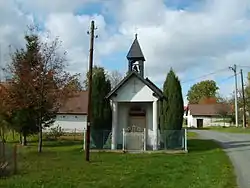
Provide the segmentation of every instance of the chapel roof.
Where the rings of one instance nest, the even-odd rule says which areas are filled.
[[[131,72],[114,88],[113,89],[106,97],[107,98],[109,98],[114,95],[117,91],[118,90],[133,76],[135,76],[151,89],[157,97],[162,98],[164,98],[163,92],[151,81],[148,78],[144,79],[141,75],[136,72],[133,71]]]
[[[137,38],[137,34],[136,33],[135,38],[133,42],[127,55],[127,59],[130,60],[141,60],[145,61],[145,58],[143,54]]]

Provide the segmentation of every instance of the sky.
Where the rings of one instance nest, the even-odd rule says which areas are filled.
[[[41,36],[49,32],[51,38],[59,36],[62,43],[62,48],[67,51],[68,65],[67,69],[73,73],[80,73],[84,76],[88,67],[89,37],[87,33],[90,27],[90,21],[94,20],[97,28],[94,33],[99,37],[95,39],[94,56],[94,64],[102,66],[108,71],[117,70],[123,74],[127,71],[127,63],[126,56],[136,33],[144,55],[146,59],[145,66],[145,75],[161,88],[169,70],[173,68],[181,81],[184,99],[191,85],[203,80],[212,79],[216,81],[220,89],[220,93],[225,97],[229,96],[234,90],[234,82],[233,71],[227,67],[237,64],[237,73],[243,68],[244,82],[250,67],[250,0],[118,0],[24,0],[0,0],[0,66],[4,67],[9,59],[9,46],[16,48],[23,47],[25,43],[23,38],[28,25],[33,24],[39,25]],[[238,86],[240,87],[240,78],[238,74]],[[0,76],[3,80],[4,75],[2,72]]]

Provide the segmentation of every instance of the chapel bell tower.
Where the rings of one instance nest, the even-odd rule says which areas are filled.
[[[137,39],[137,34],[135,34],[135,38],[129,51],[127,55],[128,63],[128,72],[134,71],[138,73],[139,74],[144,78],[144,63],[145,59],[140,47],[139,43]]]

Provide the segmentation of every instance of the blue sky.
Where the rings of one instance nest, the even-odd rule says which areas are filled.
[[[143,0],[76,0],[72,1],[58,0],[51,1],[47,0],[11,0],[0,3],[0,41],[2,48],[2,53],[7,54],[7,46],[11,44],[16,46],[25,44],[22,37],[27,25],[34,21],[40,25],[42,37],[46,31],[50,31],[52,37],[59,36],[62,41],[62,46],[68,53],[69,70],[73,72],[80,72],[84,77],[87,67],[89,43],[89,37],[86,33],[89,28],[90,21],[94,20],[98,28],[95,33],[99,36],[95,41],[95,63],[105,67],[109,71],[117,70],[124,74],[127,70],[126,55],[133,41],[135,32],[137,32],[141,47],[146,58],[145,67],[145,74],[161,88],[170,67],[174,69],[182,82],[184,96],[193,84],[205,79],[215,79],[220,87],[220,93],[227,97],[234,90],[234,78],[228,78],[234,73],[226,68],[235,64],[242,68],[245,76],[250,69],[246,66],[250,57],[250,40],[249,10],[250,4],[249,0]],[[225,69],[215,74],[206,75],[220,69]],[[5,61],[1,60],[2,67]]]

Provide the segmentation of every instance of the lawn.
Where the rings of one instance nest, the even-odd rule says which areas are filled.
[[[19,169],[18,174],[4,179],[0,180],[0,187],[7,188],[88,188],[92,187],[99,188],[121,187],[138,188],[142,187],[147,188],[151,187],[158,188],[184,188],[188,187],[193,188],[231,188],[235,187],[235,178],[233,174],[233,170],[230,162],[228,158],[218,145],[212,141],[195,140],[195,134],[188,134],[188,136],[193,138],[188,141],[189,150],[189,154],[130,154],[108,153],[91,153],[91,163],[84,162],[84,154],[81,150],[81,143],[76,141],[45,142],[44,151],[41,155],[36,152],[37,146],[32,144],[24,148],[20,146],[19,153]]]
[[[207,127],[202,129],[207,130],[212,130],[221,132],[234,133],[243,133],[250,134],[250,128],[236,127],[230,126],[232,127]]]
[[[188,132],[188,138],[191,139],[196,138],[197,137],[197,133],[193,132]]]

